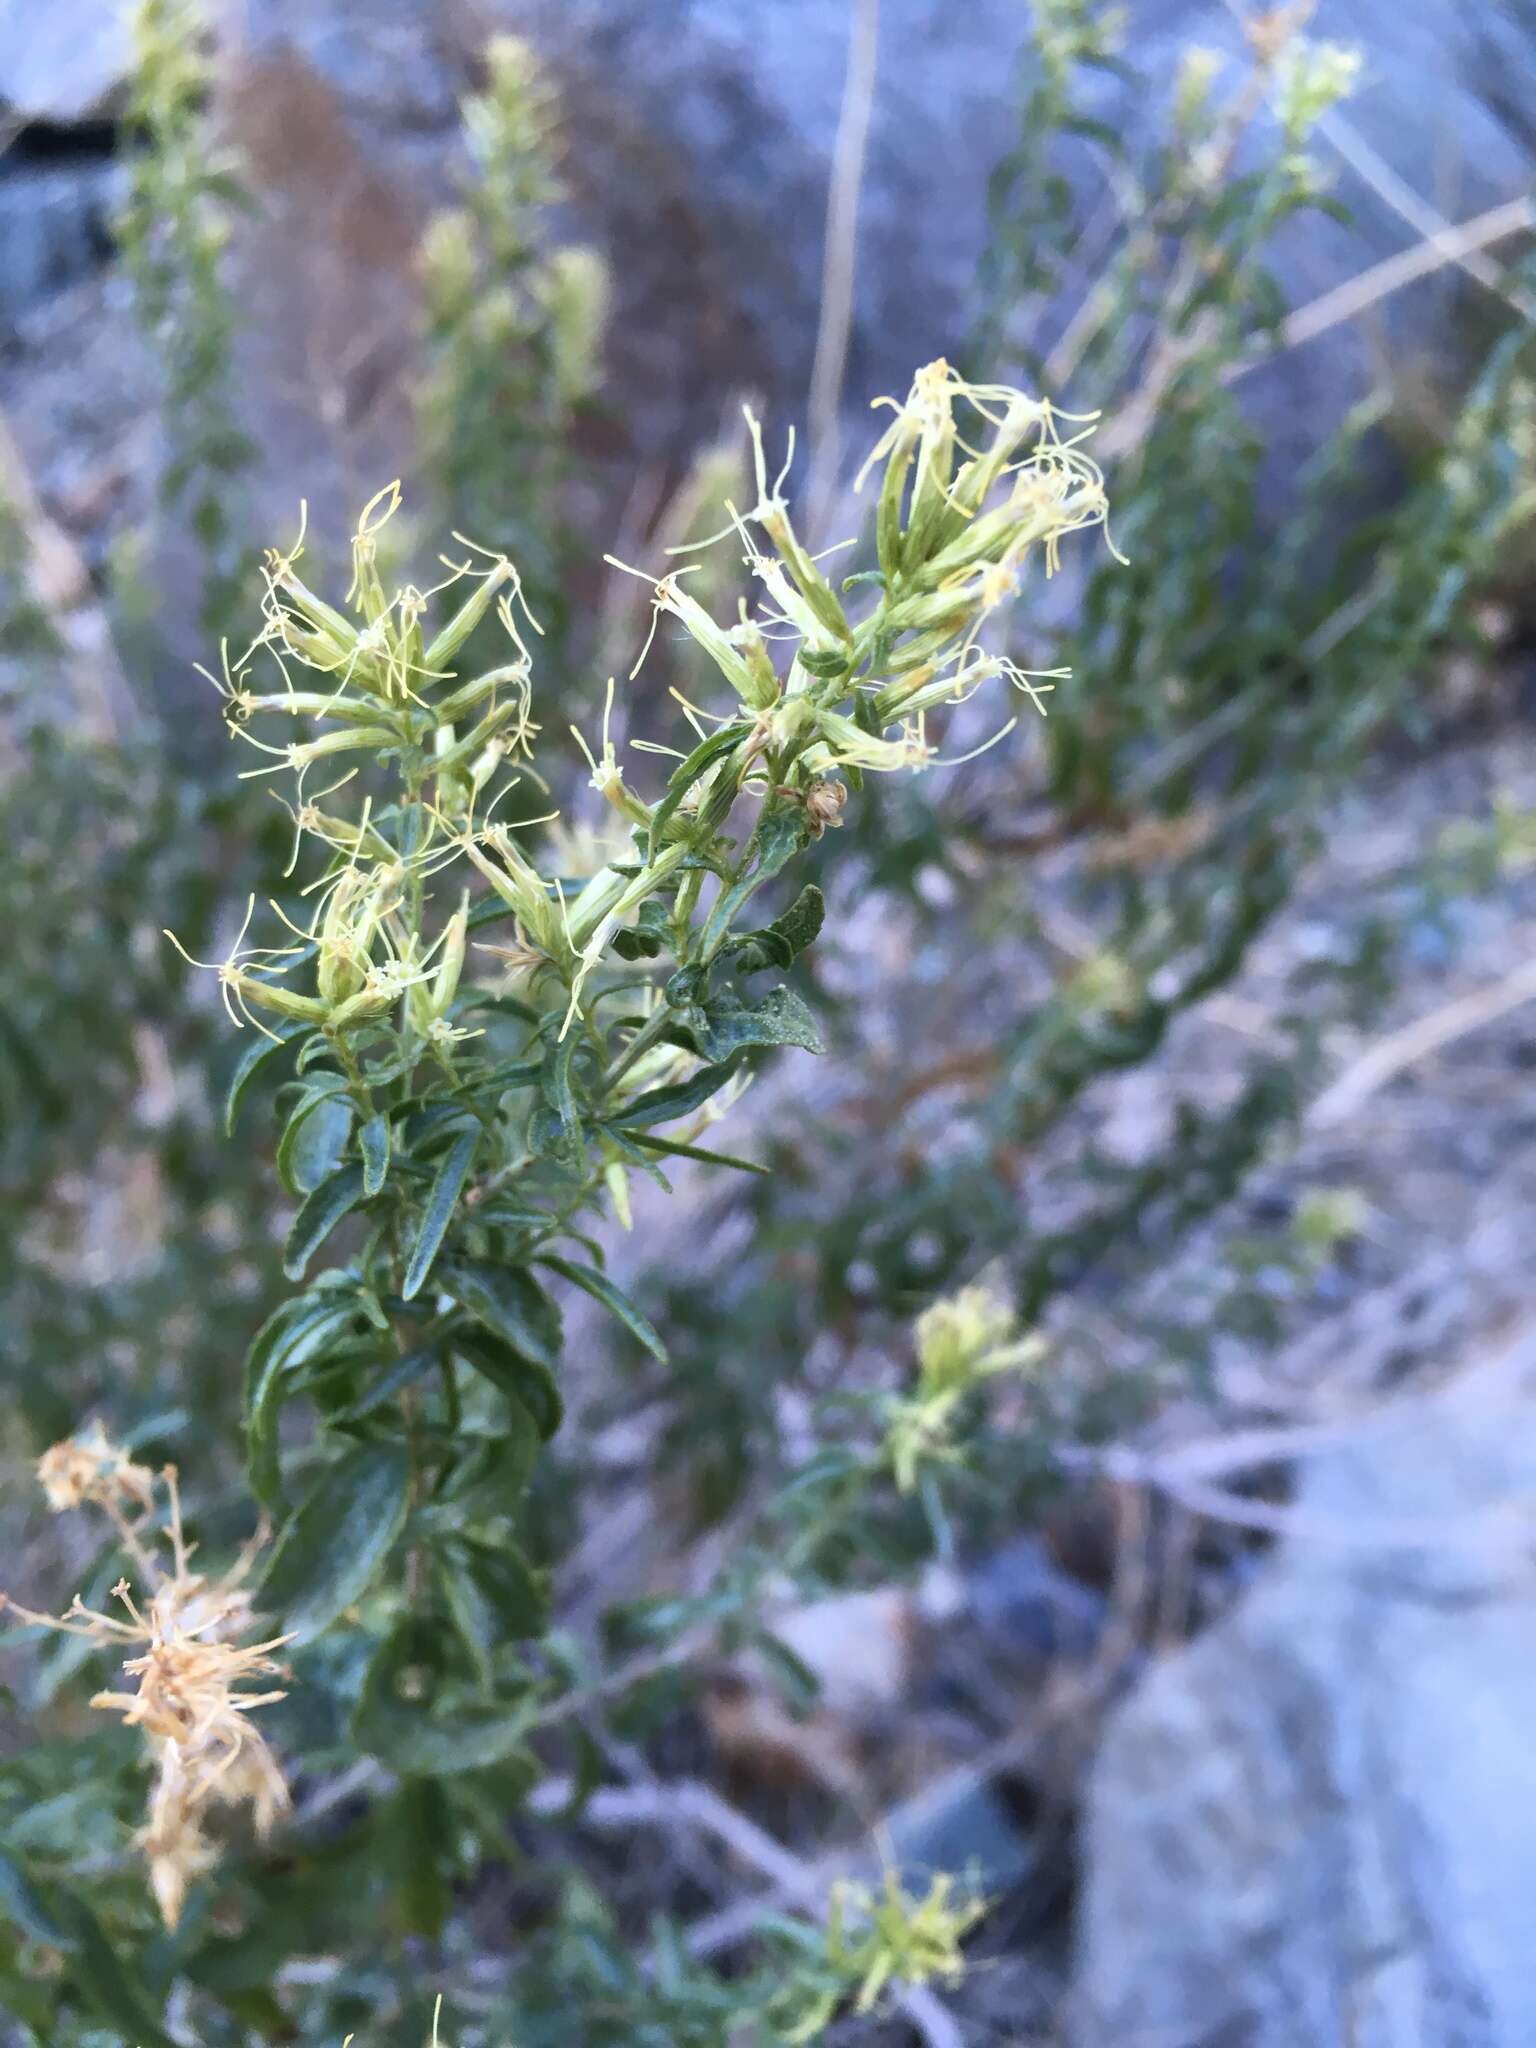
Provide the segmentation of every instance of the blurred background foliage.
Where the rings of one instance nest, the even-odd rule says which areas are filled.
[[[1224,1001],[1316,871],[1336,809],[1384,762],[1414,761],[1498,708],[1494,685],[1469,708],[1446,679],[1520,648],[1536,450],[1527,278],[1501,266],[1432,405],[1403,406],[1397,374],[1280,471],[1247,396],[1299,332],[1271,252],[1321,212],[1337,217],[1316,134],[1352,85],[1351,61],[1264,18],[1240,61],[1190,51],[1175,75],[1134,79],[1135,39],[1093,0],[1038,0],[1017,91],[1017,143],[996,167],[964,366],[1098,412],[1116,548],[1026,597],[1021,662],[1069,669],[1039,726],[961,769],[863,793],[824,879],[851,937],[801,970],[832,1050],[819,1076],[762,1074],[740,1113],[770,1176],[689,1181],[682,1226],[637,1217],[625,1282],[670,1343],[665,1366],[603,1324],[570,1394],[579,1416],[527,1508],[531,1544],[570,1594],[537,1658],[578,1701],[540,1752],[576,1822],[623,1757],[703,1763],[685,1672],[755,1640],[791,1696],[817,1679],[765,1618],[774,1604],[864,1593],[988,1556],[1060,1492],[1063,1448],[1101,1444],[1168,1400],[1208,1394],[1223,1343],[1267,1341],[1358,1232],[1337,1193],[1265,1221],[1244,1200],[1323,1085],[1330,1033],[1378,1013],[1429,921],[1522,862],[1523,812],[1474,817],[1334,906],[1329,945],[1273,975],[1213,1086],[1161,1092],[1134,1146],[1116,1145],[1099,1104]],[[184,0],[141,0],[114,241],[164,421],[154,486],[195,572],[164,586],[154,549],[119,551],[61,613],[35,506],[12,463],[0,536],[6,766],[1,770],[0,1329],[11,1471],[93,1411],[145,1456],[195,1470],[209,1542],[238,1529],[238,1360],[274,1298],[288,1203],[268,1168],[260,1085],[225,1140],[220,1105],[241,1045],[159,933],[216,956],[251,896],[285,891],[290,829],[278,806],[203,750],[160,681],[184,644],[240,646],[252,623],[252,484],[266,454],[240,400],[241,336],[282,315],[239,254],[241,223],[271,204],[219,103],[221,53]],[[525,1753],[480,1772],[407,1776],[369,1800],[344,1718],[358,1675],[312,1657],[273,1734],[300,1766],[301,1829],[270,1853],[243,1852],[174,1938],[162,1934],[100,1815],[133,1820],[131,1748],[84,1725],[88,1676],[20,1655],[50,1735],[13,1716],[0,1769],[0,1983],[20,2040],[62,2044],[426,2039],[440,1982],[445,2041],[659,2044],[877,2037],[854,2007],[878,1954],[788,1910],[739,1970],[720,1972],[678,1929],[730,1888],[724,1858],[636,1882],[601,1831],[564,1868],[545,1852],[557,1802],[513,1821],[529,1787]],[[603,261],[561,227],[572,132],[527,46],[501,39],[463,102],[457,188],[406,249],[420,352],[401,406],[418,533],[449,525],[518,560],[547,635],[536,651],[536,714],[557,735],[639,645],[644,588],[595,571],[605,545],[651,564],[746,488],[733,428],[658,473],[622,475]],[[919,1313],[981,1274],[1056,1345],[1050,1368],[968,1393],[958,1443],[910,1488],[884,1485]],[[622,709],[627,730],[668,683],[688,693],[692,649],[662,643]],[[132,714],[118,717],[80,628],[95,607],[115,634]],[[1148,148],[1097,113],[1106,75],[1160,107]],[[14,1554],[40,1584],[48,1548],[18,1479]],[[870,555],[856,499],[820,507],[824,545],[860,534],[848,571]],[[1148,1283],[1211,1231],[1197,1287],[1168,1298]],[[875,1926],[894,1954],[924,1910],[917,1896]],[[717,607],[736,587],[729,544],[709,557]]]

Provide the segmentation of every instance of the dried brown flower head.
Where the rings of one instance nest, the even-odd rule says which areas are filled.
[[[145,1467],[133,1463],[126,1452],[111,1444],[98,1420],[78,1436],[53,1445],[37,1462],[37,1476],[50,1508],[57,1513],[90,1502],[103,1506],[131,1504],[148,1512],[153,1506],[154,1475]]]
[[[263,1836],[289,1804],[286,1784],[270,1746],[247,1717],[253,1709],[284,1697],[281,1690],[237,1691],[252,1679],[283,1674],[273,1655],[288,1637],[240,1644],[253,1625],[252,1603],[242,1583],[259,1545],[249,1545],[226,1576],[214,1581],[191,1569],[174,1466],[163,1469],[169,1516],[164,1530],[154,1529],[154,1474],[134,1463],[95,1424],[90,1431],[52,1447],[39,1462],[39,1479],[55,1512],[89,1502],[104,1509],[145,1580],[149,1598],[140,1606],[124,1578],[112,1589],[127,1619],[89,1609],[77,1595],[61,1619],[35,1612],[0,1597],[19,1619],[122,1650],[143,1646],[121,1666],[135,1689],[97,1693],[90,1705],[115,1712],[143,1732],[156,1772],[146,1823],[138,1838],[148,1861],[151,1885],[166,1926],[176,1926],[191,1882],[218,1859],[206,1825],[213,1808],[249,1807]],[[161,1542],[170,1545],[170,1570],[155,1552]],[[138,1521],[128,1520],[127,1506],[142,1510]]]
[[[847,801],[847,786],[838,780],[823,778],[812,782],[805,792],[804,805],[807,821],[813,836],[819,838],[827,827],[841,828],[842,822],[841,813]]]

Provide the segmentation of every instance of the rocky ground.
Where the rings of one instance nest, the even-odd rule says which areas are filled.
[[[1520,1647],[1530,1594],[1524,1563],[1477,1564],[1444,1595],[1413,1591],[1464,1539],[1517,1529],[1536,1293],[1526,1240],[1536,1184],[1536,1127],[1525,1107],[1536,1032],[1536,870],[1518,854],[1475,884],[1442,862],[1494,813],[1536,807],[1536,757],[1513,657],[1442,745],[1382,763],[1330,818],[1317,866],[1234,984],[1180,1024],[1157,1059],[1105,1084],[1031,1169],[1046,1177],[1090,1136],[1131,1161],[1157,1149],[1174,1099],[1224,1100],[1299,975],[1348,944],[1373,903],[1409,923],[1400,981],[1371,1023],[1331,1034],[1324,1079],[1291,1147],[1252,1177],[1237,1200],[1151,1276],[1062,1296],[1049,1318],[1053,1374],[1161,1373],[1169,1392],[1151,1426],[1075,1461],[1083,1476],[1037,1529],[908,1595],[866,1595],[789,1618],[789,1637],[824,1678],[824,1708],[810,1726],[789,1725],[749,1685],[715,1698],[705,1719],[746,1808],[772,1827],[795,1809],[786,1785],[832,1786],[861,1827],[814,1822],[810,1882],[861,1864],[869,1839],[894,1839],[912,1864],[971,1863],[1000,1898],[974,1979],[951,2001],[965,2043],[1294,2042],[1296,1982],[1316,1978],[1320,2015],[1359,2007],[1369,2043],[1459,2041],[1447,2014],[1491,2002],[1480,2044],[1523,2041],[1522,1976],[1508,1914],[1449,1908],[1430,1880],[1441,1859],[1476,1867],[1499,1801],[1415,1802],[1445,1743],[1499,1741],[1536,1695],[1536,1675]],[[1322,1199],[1339,1204],[1349,1227],[1314,1269],[1270,1284],[1276,1329],[1222,1340],[1210,1384],[1194,1391],[1147,1330],[1210,1296],[1212,1280]],[[711,1560],[673,1542],[643,1492],[621,1497],[588,1538],[605,1590],[678,1584]],[[912,1014],[958,1058],[986,1041],[987,1011],[953,999],[885,927],[886,1020]],[[1308,1879],[1305,1925],[1293,1925],[1288,1840],[1303,1857],[1330,1797],[1360,1808]],[[732,1229],[704,1178],[681,1189],[690,1222],[667,1236],[707,1262]],[[786,1075],[760,1082],[732,1127],[740,1148],[808,1085]],[[913,1071],[898,1027],[858,1070],[873,1099],[889,1102]],[[1249,1941],[1272,1958],[1276,1987],[1252,2007],[1229,1959]],[[1371,1860],[1402,1829],[1428,1832],[1379,1898]],[[1177,1914],[1135,1912],[1175,1878],[1198,1888]],[[744,1930],[740,1906],[695,1929],[707,1952]],[[617,1270],[641,1273],[654,1255],[642,1220],[636,1242],[613,1246]],[[1528,1830],[1486,1844],[1523,1882]],[[1366,1639],[1377,1646],[1367,1694],[1353,1687],[1352,1657]],[[826,1109],[847,1115],[847,1076],[827,1075]],[[645,1469],[645,1446],[613,1437],[615,1459]],[[1194,2015],[1227,2012],[1231,2035],[1199,2033]],[[1332,1926],[1328,1886],[1361,1910]],[[1293,1780],[1287,1743],[1315,1759]],[[1460,876],[1452,888],[1425,888],[1425,872]],[[1399,1683],[1417,1704],[1392,1721]],[[880,947],[847,964],[866,979]],[[1454,1997],[1440,1982],[1456,1949]]]

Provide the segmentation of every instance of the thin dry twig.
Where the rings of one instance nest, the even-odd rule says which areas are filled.
[[[1481,251],[1460,246],[1457,227],[1406,184],[1352,126],[1335,112],[1321,117],[1317,130],[1387,206],[1442,253],[1447,261],[1528,319],[1536,310],[1528,294],[1510,289],[1499,266],[1485,258]]]
[[[1432,205],[1408,184],[1341,113],[1332,109],[1317,119],[1316,130],[1337,154],[1385,205],[1422,237],[1441,247],[1448,261],[1528,318],[1533,310],[1528,296],[1510,291],[1498,267],[1484,259],[1480,251],[1455,247],[1455,227]],[[1240,27],[1246,27],[1248,17],[1240,0],[1224,0],[1226,11]]]
[[[1432,1545],[1437,1551],[1486,1551],[1491,1544],[1527,1550],[1536,1520],[1529,1505],[1514,1498],[1457,1518],[1354,1513],[1334,1515],[1246,1497],[1214,1483],[1264,1466],[1289,1463],[1358,1442],[1405,1417],[1424,1413],[1422,1398],[1379,1403],[1352,1416],[1315,1424],[1252,1428],[1166,1450],[1143,1452],[1122,1444],[1106,1448],[1064,1447],[1058,1455],[1068,1470],[1142,1483],[1167,1495],[1193,1513],[1263,1533],[1329,1543],[1342,1549],[1372,1550],[1385,1545]],[[1509,1401],[1513,1427],[1528,1425],[1531,1376],[1536,1365],[1536,1328],[1523,1327],[1493,1359],[1464,1375],[1438,1398],[1464,1404]]]
[[[604,1787],[592,1792],[581,1807],[581,1824],[603,1831],[652,1826],[668,1827],[681,1821],[711,1836],[751,1870],[788,1889],[804,1885],[809,1875],[806,1863],[703,1781],[689,1779]],[[574,1781],[564,1777],[544,1780],[529,1796],[526,1809],[536,1817],[549,1818],[567,1808],[575,1794]]]
[[[1348,1066],[1314,1102],[1306,1120],[1316,1131],[1337,1128],[1355,1114],[1371,1096],[1423,1060],[1536,997],[1536,960],[1528,961],[1489,986],[1462,995],[1380,1039]]]
[[[1282,352],[1310,341],[1408,285],[1446,266],[1536,227],[1536,203],[1522,195],[1426,238],[1407,249],[1375,264],[1339,286],[1293,311],[1280,326],[1277,349]],[[1228,374],[1229,383],[1245,375],[1276,351],[1269,350],[1232,368]]]

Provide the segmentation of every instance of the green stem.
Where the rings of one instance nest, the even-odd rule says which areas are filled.
[[[656,1010],[636,1034],[634,1038],[604,1078],[603,1091],[606,1096],[642,1056],[658,1041],[674,1014],[670,1005],[663,999]]]

